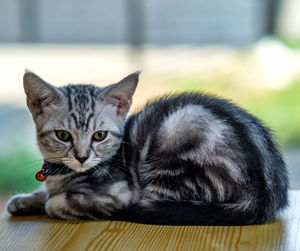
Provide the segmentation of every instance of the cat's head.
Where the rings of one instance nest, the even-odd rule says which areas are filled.
[[[36,126],[38,143],[43,156],[48,161],[54,163],[62,163],[74,170],[80,172],[85,171],[94,166],[111,158],[117,151],[121,144],[125,120],[131,104],[133,95],[137,85],[139,76],[139,72],[134,73],[126,77],[119,82],[103,88],[98,88],[92,85],[69,85],[65,87],[58,88],[46,82],[32,72],[26,72],[23,79],[25,92],[27,97],[27,104],[35,122]]]

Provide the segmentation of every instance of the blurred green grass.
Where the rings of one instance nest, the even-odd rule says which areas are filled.
[[[286,36],[277,36],[278,39],[282,42],[288,47],[292,49],[299,49],[300,47],[300,40],[299,38],[295,38]]]
[[[253,102],[249,102],[245,104],[249,111],[260,118],[263,121],[273,130],[278,139],[280,144],[285,148],[290,148],[299,147],[300,143],[300,78],[284,89],[279,91],[273,91],[262,93],[254,98]]]
[[[36,154],[26,151],[22,149],[17,149],[9,155],[0,156],[0,193],[5,194],[24,193],[29,192],[37,188],[42,184],[35,180],[35,172],[41,169],[42,163],[41,157]]]

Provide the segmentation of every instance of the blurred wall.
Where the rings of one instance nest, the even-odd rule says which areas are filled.
[[[15,42],[19,41],[20,35],[20,26],[18,13],[19,7],[19,2],[16,0],[1,0],[0,3],[0,41],[3,42]]]
[[[237,45],[244,45],[255,41],[267,32],[269,1],[253,0],[190,0],[186,1],[178,0],[112,0],[108,1],[100,0],[10,0],[0,0],[0,42],[50,42],[59,43],[63,42],[70,43],[90,42],[99,43],[125,43],[137,41],[141,43],[166,44],[187,43],[191,44],[208,43],[225,43]],[[131,36],[139,36],[135,39]]]

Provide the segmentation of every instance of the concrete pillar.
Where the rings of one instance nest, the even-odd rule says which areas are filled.
[[[19,18],[20,32],[20,42],[30,43],[31,42],[39,42],[40,40],[40,31],[39,14],[40,16],[39,7],[39,0],[19,0],[19,14],[20,20]]]

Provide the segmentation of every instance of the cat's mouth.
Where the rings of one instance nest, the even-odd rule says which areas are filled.
[[[111,164],[111,158],[104,158],[102,159],[92,159],[82,164],[77,161],[63,161],[63,162],[68,168],[73,170],[76,172],[85,172],[92,169],[100,167],[105,167]]]
[[[67,167],[77,172],[84,172],[94,167],[93,165],[80,164],[76,164],[70,165],[66,164]]]
[[[62,159],[62,163],[68,167],[69,168],[77,172],[84,172],[92,168],[98,164],[91,161],[87,160],[83,161],[82,160],[80,161],[75,158],[69,159],[71,158],[66,158],[68,159]]]

